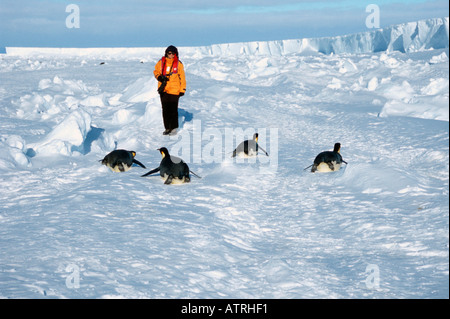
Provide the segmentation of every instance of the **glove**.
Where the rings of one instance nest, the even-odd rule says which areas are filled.
[[[179,95],[180,97],[184,96],[185,93],[184,92],[180,92]]]

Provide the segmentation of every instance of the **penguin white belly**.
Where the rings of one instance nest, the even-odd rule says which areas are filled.
[[[130,170],[131,168],[131,166],[126,165],[128,164],[123,163],[123,169],[125,170],[121,171],[120,169],[118,165],[117,165],[113,167],[112,167],[108,164],[107,166],[114,172],[125,172]]]
[[[185,183],[185,177],[184,177],[181,179],[180,179],[176,177],[175,176],[172,180],[171,184],[175,185],[179,185]],[[164,177],[160,177],[165,181],[166,181],[168,177],[167,173],[166,175],[165,173]]]
[[[244,147],[238,147],[236,150],[236,156],[243,158],[255,157],[258,154],[255,147],[251,145],[248,146],[247,152],[246,154]]]
[[[249,150],[247,155],[244,151],[236,153],[237,157],[244,158],[248,158],[257,156],[257,155],[256,151],[252,150]]]
[[[317,172],[329,172],[338,171],[340,169],[341,165],[340,162],[338,165],[335,161],[330,162],[333,164],[334,168],[334,170],[331,170],[328,164],[324,162],[321,162],[317,167]]]
[[[257,156],[257,145],[255,141],[249,140],[250,141],[243,142],[239,144],[235,151],[236,156],[243,158],[245,158]]]

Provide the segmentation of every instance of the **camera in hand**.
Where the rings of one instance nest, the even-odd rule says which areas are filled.
[[[161,75],[157,78],[160,83],[161,81],[161,84],[158,89],[159,94],[163,94],[164,92],[164,90],[166,86],[169,79],[168,77],[164,75]]]

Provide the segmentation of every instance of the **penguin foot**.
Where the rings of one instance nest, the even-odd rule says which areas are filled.
[[[173,179],[173,176],[171,175],[169,175],[164,183],[164,184],[168,185],[172,183]]]

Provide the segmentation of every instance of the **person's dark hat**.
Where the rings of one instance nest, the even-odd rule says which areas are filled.
[[[178,50],[175,46],[171,45],[165,50],[165,56],[167,57],[168,52],[173,52],[178,58]]]

